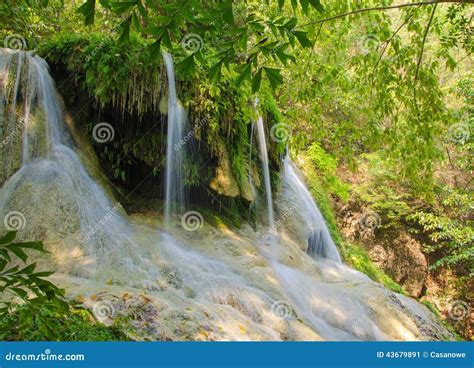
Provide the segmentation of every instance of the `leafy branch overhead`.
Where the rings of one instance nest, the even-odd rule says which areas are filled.
[[[168,3],[135,0],[122,2],[103,0],[88,0],[77,9],[83,16],[86,25],[93,25],[96,12],[109,12],[119,17],[120,22],[118,42],[125,43],[129,41],[131,32],[139,34],[148,41],[147,51],[150,63],[157,62],[162,49],[172,50],[174,54],[183,56],[179,68],[182,73],[192,75],[197,65],[206,69],[211,80],[219,81],[223,72],[223,67],[230,73],[235,73],[235,82],[238,87],[243,83],[250,83],[254,92],[258,91],[263,78],[267,80],[271,88],[275,89],[284,82],[280,70],[290,62],[296,63],[296,57],[289,51],[298,46],[309,49],[312,45],[307,31],[298,28],[297,14],[301,13],[307,16],[313,13],[321,13],[325,11],[319,0],[293,0],[289,1],[279,0],[277,6],[269,3],[263,8],[250,1],[241,2],[230,0],[215,2],[192,0],[180,0]],[[196,36],[194,42],[202,43],[191,49],[187,56],[183,50],[187,35]],[[284,6],[291,8],[295,16],[290,17],[282,15]]]

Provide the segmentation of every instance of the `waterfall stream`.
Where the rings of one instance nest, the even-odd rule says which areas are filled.
[[[257,122],[257,127],[258,143],[261,160],[262,169],[264,186],[266,199],[267,209],[267,214],[268,224],[270,231],[273,231],[275,227],[274,222],[273,203],[271,187],[269,165],[268,152],[267,147],[264,127],[263,122],[263,118],[259,115]]]
[[[168,95],[167,134],[166,160],[165,169],[165,195],[164,214],[165,222],[169,224],[171,215],[175,214],[183,208],[185,199],[184,197],[183,164],[185,147],[183,144],[186,119],[186,114],[182,106],[177,99],[175,77],[172,56],[164,51],[163,56],[166,67],[168,82]]]
[[[296,168],[288,154],[284,160],[284,164],[283,175],[284,189],[292,199],[291,201],[295,212],[299,212],[300,218],[306,223],[307,229],[308,246],[307,253],[314,258],[321,257],[331,259],[337,262],[341,263],[341,258],[335,244],[331,237],[328,227],[312,196],[300,177],[297,173]]]

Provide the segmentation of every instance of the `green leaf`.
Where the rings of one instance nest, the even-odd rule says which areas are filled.
[[[299,31],[292,31],[293,35],[297,38],[302,47],[307,48],[312,47],[312,42],[308,39],[307,34],[307,32]]]
[[[285,2],[285,0],[278,0],[278,4],[280,11],[283,7]]]
[[[131,23],[134,29],[138,32],[140,32],[142,29],[140,22],[136,13],[135,12],[132,14]]]
[[[105,8],[109,9],[110,7],[110,5],[109,0],[99,0],[99,3]]]
[[[95,0],[88,0],[76,10],[76,11],[84,16],[84,24],[86,25],[90,25],[94,23],[95,7]]]
[[[220,61],[210,68],[209,72],[209,76],[212,82],[218,82],[220,81],[222,65],[223,63],[224,62]]]
[[[180,72],[180,74],[184,74],[193,75],[195,67],[194,56],[195,55],[191,54],[180,62],[177,66],[177,68]]]
[[[307,15],[308,14],[309,4],[309,0],[300,0],[301,8],[302,6],[303,13]]]
[[[297,18],[293,17],[284,24],[283,27],[287,29],[287,30],[291,30],[296,26],[297,22]]]
[[[122,14],[132,9],[138,2],[139,1],[128,1],[124,2],[111,2],[110,5],[111,10],[116,13],[121,14]]]
[[[165,45],[168,49],[172,50],[173,46],[171,40],[169,36],[168,30],[165,30],[162,37],[162,41],[163,45]]]
[[[321,13],[324,12],[324,8],[321,3],[320,0],[308,0],[312,7],[316,9],[317,11]]]
[[[222,15],[223,20],[227,23],[231,25],[232,25],[235,23],[234,18],[232,5],[232,1],[229,6],[225,9]]]
[[[16,287],[11,287],[9,290],[20,297],[22,299],[26,299],[28,294],[26,291],[20,288]]]
[[[254,76],[252,80],[252,92],[255,93],[259,91],[261,85],[262,73],[262,69],[260,68],[256,74]]]
[[[265,67],[263,68],[265,71],[268,79],[273,90],[274,90],[280,85],[283,83],[283,78],[281,74],[281,70],[279,69]]]
[[[129,42],[129,38],[130,26],[128,19],[127,21],[123,22],[121,27],[122,29],[118,42],[120,44],[128,43]]]
[[[11,242],[15,239],[16,235],[16,231],[11,231],[9,232],[1,238],[0,239],[0,245],[12,243]]]
[[[146,10],[143,5],[142,5],[140,1],[137,5],[137,8],[139,12],[143,19],[147,21],[148,19],[148,14]]]
[[[239,75],[235,81],[235,85],[237,88],[241,86],[244,81],[250,79],[251,77],[251,64],[250,62],[246,64],[242,71]]]
[[[24,262],[26,262],[27,258],[27,256],[25,252],[20,248],[10,247],[9,250]]]

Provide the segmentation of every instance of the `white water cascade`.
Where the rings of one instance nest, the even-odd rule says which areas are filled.
[[[314,258],[321,257],[330,259],[340,263],[341,258],[334,242],[332,239],[325,221],[314,200],[299,175],[289,155],[284,158],[283,180],[284,190],[289,198],[291,198],[292,210],[291,216],[299,216],[306,225],[307,232],[308,246],[307,253]]]
[[[258,143],[261,161],[263,177],[265,192],[267,208],[267,212],[268,226],[272,232],[275,228],[274,222],[273,203],[271,185],[270,178],[269,163],[267,146],[266,141],[265,132],[263,122],[263,118],[259,115],[256,125],[257,127]]]
[[[165,174],[165,192],[164,217],[165,223],[169,223],[171,215],[179,212],[184,205],[184,184],[183,177],[184,173],[183,169],[184,151],[185,147],[183,146],[186,118],[186,114],[182,106],[177,99],[175,77],[172,56],[164,51],[163,56],[166,67],[168,82],[168,96],[167,135],[166,161]]]
[[[106,193],[89,174],[81,161],[67,129],[62,105],[45,61],[41,57],[1,48],[0,60],[1,80],[1,125],[5,130],[0,159],[11,175],[0,190],[0,215],[6,228],[20,230],[24,238],[44,240],[51,244],[59,269],[81,276],[108,277],[132,274],[129,280],[153,276],[154,268],[149,263],[147,255],[138,251],[138,246],[132,239],[134,231],[120,214],[122,210],[120,204],[112,202]],[[66,249],[62,244],[69,244]]]

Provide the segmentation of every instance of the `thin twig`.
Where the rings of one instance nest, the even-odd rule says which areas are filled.
[[[413,16],[413,14],[410,14],[409,16],[397,29],[387,41],[385,41],[385,44],[374,67],[373,70],[371,78],[373,84],[374,75],[377,68],[383,56],[388,48],[388,47],[393,39],[400,31],[410,20]]]
[[[431,1],[425,1],[387,6],[380,6],[376,7],[359,9],[344,13],[340,14],[330,17],[318,20],[303,24],[296,28],[299,28],[332,20],[348,16],[371,11],[377,11],[394,9],[398,9],[408,7],[424,5],[429,5],[441,3],[474,3],[474,0],[433,0]]]
[[[422,43],[421,49],[419,57],[417,64],[417,68],[415,73],[414,84],[415,89],[418,77],[419,70],[421,65],[426,41],[434,16],[437,7],[436,3],[433,7],[430,17],[429,21],[425,30]]]

